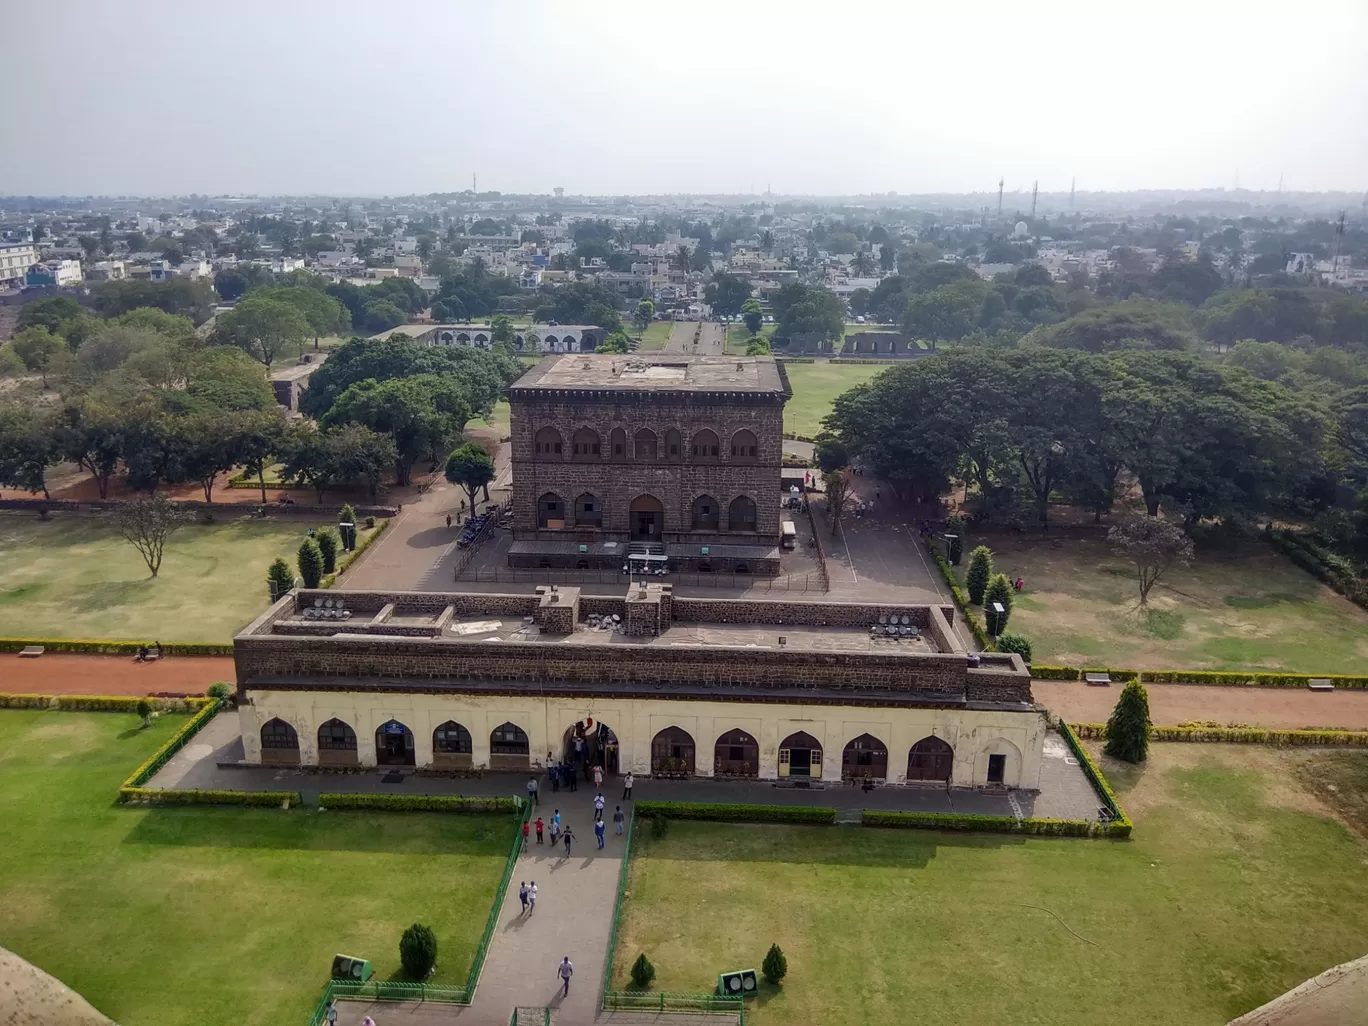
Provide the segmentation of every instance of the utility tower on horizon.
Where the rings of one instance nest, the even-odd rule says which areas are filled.
[[[1031,217],[1032,222],[1034,222],[1036,216],[1038,189],[1038,180],[1035,180],[1033,184],[1032,196]]]
[[[1075,198],[1076,176],[1071,179],[1071,185],[1069,201],[1069,207],[1070,211],[1074,211],[1075,202]]]
[[[1000,177],[999,184],[999,190],[997,216],[998,220],[1001,221],[1002,215],[1003,189],[1005,181],[1005,177]]]

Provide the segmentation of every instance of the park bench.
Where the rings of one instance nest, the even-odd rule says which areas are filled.
[[[45,650],[44,646],[38,645],[29,645],[22,648],[18,653],[20,657],[24,657],[35,658],[41,656]]]
[[[1334,691],[1335,687],[1332,680],[1324,678],[1312,678],[1307,681],[1308,689],[1315,691]]]
[[[1085,673],[1084,677],[1086,684],[1094,686],[1109,686],[1111,682],[1109,673]]]

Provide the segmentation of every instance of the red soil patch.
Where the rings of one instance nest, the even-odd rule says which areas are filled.
[[[1368,690],[1340,690],[1330,693],[1314,693],[1305,689],[1246,686],[1208,686],[1147,684],[1152,722],[1162,726],[1194,721],[1247,724],[1273,729],[1298,729],[1306,727],[1329,727],[1352,730],[1368,730]],[[1080,682],[1032,681],[1035,700],[1069,722],[1106,722],[1120,694],[1121,686],[1093,687]]]
[[[37,658],[22,658],[15,654],[0,654],[0,692],[29,694],[75,694],[140,696],[159,693],[203,694],[211,682],[236,680],[234,661],[231,656],[169,656],[157,662],[138,664],[131,656],[49,653]]]

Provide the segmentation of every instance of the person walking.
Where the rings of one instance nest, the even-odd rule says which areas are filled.
[[[526,914],[529,906],[528,898],[529,892],[527,884],[524,880],[520,885],[519,893],[522,909],[521,914]]]
[[[572,830],[568,824],[564,828],[562,836],[565,850],[565,856],[568,857],[571,855],[571,848],[574,835]]]
[[[601,819],[605,806],[605,800],[601,792],[596,794],[593,800],[593,806],[596,814],[596,818]]]
[[[614,808],[613,820],[615,827],[615,834],[620,835],[624,834],[624,827],[625,815],[622,810],[620,804]]]
[[[571,977],[573,974],[573,966],[567,954],[558,966],[557,973],[563,984],[562,997],[568,996],[568,991]]]
[[[554,809],[552,819],[554,831],[557,835],[560,831],[561,825],[561,817],[559,809]]]
[[[529,834],[529,823],[525,820],[522,824],[522,851],[526,852],[528,846]]]
[[[578,776],[574,766],[567,766],[565,769],[565,778],[569,791],[573,792],[577,792]]]
[[[452,518],[450,513],[447,513],[445,518],[446,526],[449,529],[452,525]]]
[[[593,768],[593,779],[596,789],[601,790],[604,776],[604,774],[602,766],[595,764]]]
[[[558,842],[560,831],[560,825],[557,819],[553,819],[550,825],[550,844],[554,847]]]
[[[606,825],[600,814],[594,823],[594,830],[598,849],[602,850],[605,846]]]
[[[326,1020],[329,1026],[336,1026],[338,1014],[335,999],[329,1001],[329,1005],[326,1012]]]
[[[549,775],[553,793],[558,793],[560,786],[561,763],[558,761],[550,766]]]
[[[537,898],[537,885],[533,880],[528,889],[528,915],[530,916],[534,911]]]
[[[528,794],[530,804],[534,807],[538,805],[539,791],[539,784],[536,776],[531,776],[528,781],[526,787]]]
[[[631,800],[634,783],[634,776],[630,770],[624,778],[624,788],[622,800]]]
[[[541,846],[544,842],[544,838],[543,834],[544,828],[544,822],[539,815],[534,824],[536,832],[536,843]]]

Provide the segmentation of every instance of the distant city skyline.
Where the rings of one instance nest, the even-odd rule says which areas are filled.
[[[1000,175],[1009,196],[1039,180],[1045,193],[1138,191],[1240,187],[1258,191],[1362,193],[1368,186],[1368,81],[1359,71],[1368,46],[1368,4],[1334,0],[1309,8],[1163,0],[1139,11],[1071,1],[1037,9],[992,2],[952,11],[896,3],[851,5],[811,12],[789,3],[695,4],[682,22],[677,11],[608,2],[585,8],[535,3],[481,7],[425,1],[382,9],[356,3],[246,1],[229,10],[194,1],[166,8],[16,6],[6,13],[10,78],[27,84],[22,101],[0,107],[0,195],[313,195],[396,196],[479,188],[511,193],[596,195],[784,195],[995,194]]]

